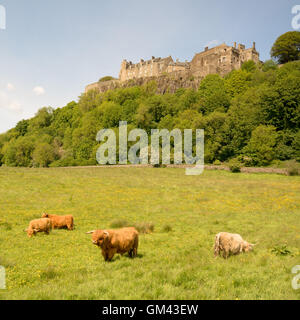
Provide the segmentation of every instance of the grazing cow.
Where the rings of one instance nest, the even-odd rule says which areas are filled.
[[[33,220],[29,223],[29,227],[24,231],[28,233],[28,237],[31,237],[32,235],[36,235],[37,232],[43,232],[47,234],[49,234],[49,233],[51,230],[52,225],[51,224],[51,220],[48,218],[40,218],[42,219],[37,219]]]
[[[252,250],[254,245],[255,244],[251,244],[246,241],[244,241],[242,237],[238,234],[233,234],[225,232],[220,232],[222,233],[217,234],[215,238],[215,240],[214,253],[216,258],[222,251],[223,254],[223,258],[227,259],[230,254],[234,255],[238,254],[242,252],[248,252]]]
[[[102,254],[105,261],[111,261],[114,255],[117,253],[122,255],[128,252],[129,256],[132,258],[137,256],[138,242],[138,231],[133,227],[124,228],[115,230],[95,230],[86,233],[88,234],[92,234],[92,242],[96,245],[102,249]]]
[[[43,213],[42,216],[42,218],[49,218],[51,221],[53,230],[54,229],[59,229],[66,228],[69,230],[73,230],[74,228],[74,220],[72,215],[61,216],[48,214],[47,213]]]

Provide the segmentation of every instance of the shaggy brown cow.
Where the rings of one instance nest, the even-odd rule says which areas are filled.
[[[29,227],[24,231],[28,233],[28,237],[31,237],[32,235],[36,235],[37,232],[44,232],[48,235],[51,230],[51,220],[47,218],[40,218],[42,219],[37,219],[33,220],[29,223]]]
[[[222,233],[217,234],[215,238],[215,240],[214,253],[216,258],[222,251],[223,255],[223,258],[227,259],[230,254],[236,255],[237,254],[244,252],[248,252],[252,250],[254,245],[249,243],[242,238],[239,234],[233,234],[225,232],[220,232]]]
[[[61,216],[48,214],[47,213],[43,213],[42,216],[42,218],[49,218],[51,221],[53,230],[54,229],[59,229],[66,228],[69,230],[73,230],[74,228],[74,220],[72,215]]]
[[[138,242],[138,238],[139,232],[133,227],[124,228],[115,230],[95,230],[86,233],[88,234],[92,234],[92,243],[98,246],[102,249],[102,254],[105,261],[111,261],[114,255],[118,253],[122,255],[128,252],[131,258],[137,256]]]

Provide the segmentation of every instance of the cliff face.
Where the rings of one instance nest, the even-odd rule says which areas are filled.
[[[90,90],[95,90],[99,92],[104,92],[118,88],[124,88],[143,85],[155,80],[157,84],[157,94],[163,94],[168,92],[173,94],[177,90],[181,88],[190,88],[197,89],[203,77],[195,77],[187,73],[178,72],[177,73],[168,74],[157,77],[149,77],[133,79],[126,81],[122,82],[118,80],[114,80],[102,82],[98,82],[87,86],[85,90],[86,94]]]

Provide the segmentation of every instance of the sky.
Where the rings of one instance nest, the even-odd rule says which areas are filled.
[[[231,46],[235,42],[244,44],[249,48],[255,40],[262,61],[270,59],[270,50],[277,37],[288,31],[292,31],[292,8],[300,2],[287,0],[254,0],[250,1],[232,0],[223,1],[217,0],[204,1],[200,0],[112,0],[108,1],[100,0],[0,0],[0,134],[17,125],[18,121],[32,117],[43,106],[62,107],[71,101],[77,101],[87,84],[98,81],[102,77],[108,75],[118,77],[122,60],[126,59],[135,62],[148,59],[152,56],[161,57],[172,55],[173,59],[191,60],[195,53],[201,52],[205,46],[212,46],[224,42]],[[5,29],[2,29],[4,18],[5,11]]]

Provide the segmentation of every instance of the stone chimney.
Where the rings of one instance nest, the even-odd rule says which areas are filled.
[[[237,43],[235,41],[234,43],[234,47],[236,50],[236,47]]]
[[[253,48],[252,46],[253,50],[256,50],[256,42],[253,42]]]
[[[208,51],[209,48],[207,47],[205,47],[205,51]]]

